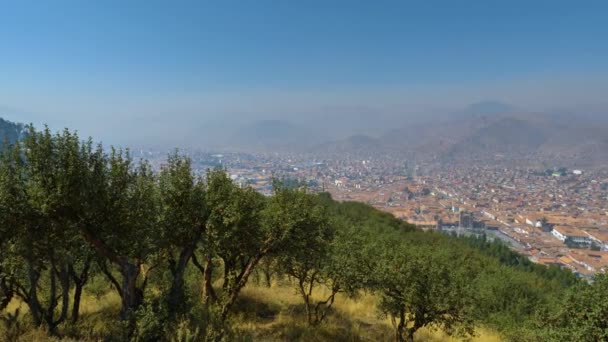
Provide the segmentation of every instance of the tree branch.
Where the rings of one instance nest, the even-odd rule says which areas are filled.
[[[197,258],[195,253],[193,253],[192,256],[192,261],[195,267],[202,273],[204,273],[205,269],[204,266],[201,265]]]
[[[122,299],[123,296],[122,289],[119,282],[116,279],[107,268],[107,265],[103,262],[101,263],[100,264],[100,268],[102,272],[108,278],[115,288],[119,294]]]

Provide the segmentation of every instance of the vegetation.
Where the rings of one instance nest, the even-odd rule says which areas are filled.
[[[7,147],[0,158],[0,310],[3,323],[0,334],[10,340],[54,339],[159,341],[282,340],[382,340],[411,341],[420,337],[444,336],[471,337],[491,329],[500,332],[503,338],[522,340],[601,340],[606,338],[605,313],[606,277],[600,277],[591,285],[579,281],[568,271],[535,265],[505,246],[480,239],[460,239],[421,230],[361,203],[337,203],[327,193],[312,194],[302,185],[276,183],[273,196],[265,197],[250,188],[236,186],[223,169],[209,170],[204,177],[194,174],[190,160],[174,152],[158,173],[144,160],[134,162],[127,151],[105,150],[67,130],[57,134],[28,127],[24,141]],[[347,309],[359,305],[359,310]]]
[[[11,122],[0,118],[0,147],[4,146],[5,143],[11,144],[15,143],[19,139],[21,138],[24,129],[23,125]]]

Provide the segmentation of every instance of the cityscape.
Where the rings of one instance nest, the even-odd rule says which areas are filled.
[[[58,1],[3,1],[0,28],[0,342],[247,342],[377,342],[608,341],[608,1],[134,1]]]
[[[598,272],[605,272],[608,265],[608,171],[604,169],[584,170],[561,168],[541,170],[473,165],[467,168],[420,161],[378,156],[361,157],[333,155],[331,160],[309,155],[270,153],[219,153],[183,151],[192,158],[198,174],[204,175],[207,169],[218,167],[226,168],[233,180],[241,186],[250,186],[266,195],[271,195],[273,178],[305,186],[314,192],[329,192],[335,200],[364,202],[389,213],[420,228],[441,231],[449,234],[483,236],[491,240],[498,239],[536,263],[566,268],[583,278],[589,278]],[[170,152],[141,151],[136,156],[148,158],[159,169]]]

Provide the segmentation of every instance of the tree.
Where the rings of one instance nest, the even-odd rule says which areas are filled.
[[[599,274],[594,277],[592,284],[580,283],[570,289],[562,300],[555,313],[545,313],[539,323],[540,327],[547,330],[545,338],[557,341],[604,341],[608,340],[608,322],[605,317],[608,317],[608,276],[604,274]]]
[[[532,319],[537,309],[547,305],[545,293],[549,291],[548,284],[543,285],[544,289],[539,288],[540,279],[533,274],[514,270],[513,268],[500,265],[493,262],[485,265],[480,269],[474,283],[476,303],[473,317],[503,331],[519,333],[526,323]]]
[[[225,321],[241,290],[247,282],[249,277],[258,263],[270,250],[269,244],[273,241],[265,239],[261,225],[260,216],[265,204],[263,196],[249,187],[243,188],[236,186],[223,169],[216,169],[207,173],[207,189],[206,200],[209,210],[204,247],[207,258],[205,268],[204,287],[207,299],[214,295],[210,286],[211,274],[213,267],[212,257],[217,256],[223,263],[223,273],[222,296],[220,304],[220,320]]]
[[[450,334],[456,331],[466,334],[472,334],[472,320],[469,314],[470,304],[470,296],[467,289],[467,281],[464,272],[459,272],[458,268],[459,262],[455,255],[433,249],[405,244],[401,244],[385,250],[380,254],[375,274],[374,286],[381,297],[379,307],[381,312],[391,317],[395,330],[395,341],[413,341],[414,333],[424,326],[439,327]]]
[[[99,196],[90,209],[89,214],[98,219],[80,227],[82,234],[102,259],[101,266],[102,271],[112,283],[122,299],[121,317],[128,318],[142,303],[149,272],[158,265],[156,259],[160,237],[158,219],[158,197],[156,179],[149,164],[143,160],[135,167],[128,153],[112,149],[110,156],[100,158],[91,168],[91,172],[94,177],[93,190]],[[118,281],[106,261],[116,266],[122,281]],[[151,266],[146,267],[146,263],[151,262]]]
[[[18,145],[13,148],[6,147],[0,156],[0,311],[4,310],[19,290],[17,286],[18,269],[17,265],[21,263],[22,260],[17,252],[17,245],[20,239],[18,233],[20,230],[25,229],[25,219],[28,208],[25,204],[25,197],[23,173],[23,161],[21,157],[21,150]],[[25,289],[21,289],[22,294],[26,293]]]
[[[163,168],[160,174],[159,184],[160,190],[160,206],[161,244],[168,256],[169,269],[172,276],[172,281],[167,300],[169,305],[169,314],[174,315],[180,313],[184,313],[187,308],[187,300],[184,287],[184,273],[202,238],[205,228],[208,215],[205,200],[205,186],[203,181],[200,177],[196,177],[193,172],[190,159],[181,157],[176,154],[168,156],[168,162]]]
[[[85,215],[85,202],[90,199],[83,195],[87,193],[88,182],[86,176],[89,156],[94,153],[91,141],[81,143],[77,134],[65,129],[61,134],[56,134],[53,138],[55,150],[55,167],[53,171],[53,185],[44,197],[54,199],[48,218],[54,223],[55,229],[54,235],[58,237],[53,249],[57,256],[57,268],[56,273],[62,283],[64,310],[61,315],[67,316],[67,307],[69,299],[68,292],[73,285],[74,291],[71,315],[72,322],[78,321],[82,291],[89,278],[94,254],[80,234],[78,234],[78,226]],[[25,140],[26,146],[37,135],[31,129]],[[29,153],[36,148],[29,145]],[[37,155],[38,159],[43,159],[46,155]]]
[[[52,136],[48,128],[41,132],[36,132],[30,125],[27,138],[23,143],[23,150],[19,143],[7,149],[3,163],[3,177],[7,181],[2,184],[3,200],[5,209],[2,214],[3,219],[9,226],[12,243],[13,257],[26,265],[26,272],[12,279],[17,290],[16,294],[28,305],[34,325],[39,326],[46,323],[51,333],[55,334],[57,326],[68,318],[69,306],[70,277],[68,273],[68,265],[69,255],[66,242],[69,236],[70,213],[66,211],[64,205],[72,193],[69,171],[75,171],[76,167],[70,169],[73,158],[69,152],[74,146],[74,137],[66,131],[61,135]],[[56,316],[58,306],[60,306],[59,317]]]
[[[294,230],[287,243],[290,247],[284,249],[277,257],[279,269],[283,272],[296,280],[298,290],[305,304],[308,323],[313,326],[321,323],[334,302],[336,294],[341,290],[340,282],[333,277],[332,262],[332,245],[334,237],[334,227],[330,224],[326,211],[315,197],[302,191],[294,193],[299,197],[300,204],[297,211],[288,214],[296,221],[306,228]],[[314,303],[312,298],[314,289],[319,286],[327,286],[331,292],[327,299]]]

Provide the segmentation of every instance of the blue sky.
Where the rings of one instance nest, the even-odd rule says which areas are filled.
[[[329,107],[350,108],[355,111],[362,106],[403,116],[430,108],[452,107],[490,98],[536,108],[602,106],[608,85],[608,1],[596,1],[248,1],[0,1],[0,111],[4,110],[11,119],[74,126],[84,132],[111,139],[130,132],[108,131],[118,121],[129,127],[146,122],[164,128],[169,119],[187,124],[218,120],[222,115],[244,120],[281,116],[294,117]]]

